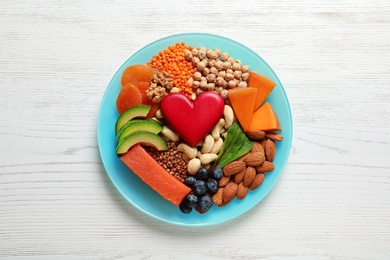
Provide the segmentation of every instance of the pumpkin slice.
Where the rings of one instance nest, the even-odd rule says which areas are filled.
[[[248,87],[255,88],[258,90],[253,109],[253,111],[257,109],[265,100],[267,97],[271,92],[276,85],[276,83],[270,79],[264,76],[253,71],[251,71],[249,75],[248,82]]]
[[[280,123],[277,116],[270,103],[266,102],[256,110],[253,114],[248,131],[260,130],[265,131],[281,131],[281,128]]]
[[[250,124],[253,112],[253,108],[255,101],[257,92],[257,88],[251,88],[247,87],[245,88],[236,88],[228,90],[228,97],[232,105],[235,114],[244,132],[246,132]]]
[[[153,158],[140,144],[135,144],[137,145],[132,146],[129,151],[125,154],[119,157],[129,168],[149,186],[164,198],[169,201],[176,206],[179,206],[183,200],[191,191],[191,189],[181,182],[168,172],[156,161]]]

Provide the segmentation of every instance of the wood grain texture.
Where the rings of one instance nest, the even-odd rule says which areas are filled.
[[[0,6],[0,256],[4,259],[181,259],[185,257],[205,259],[390,259],[390,87],[390,2],[385,0],[299,1],[148,1],[17,1],[1,0]],[[259,205],[235,220],[214,227],[192,229],[170,226],[145,216],[126,202],[115,189],[108,178],[100,159],[96,137],[98,109],[107,85],[118,68],[129,56],[145,45],[162,37],[181,32],[207,32],[219,34],[239,41],[257,52],[272,66],[285,87],[293,113],[294,135],[291,153],[287,166],[274,189]]]

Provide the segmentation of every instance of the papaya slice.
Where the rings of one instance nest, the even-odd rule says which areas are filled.
[[[239,122],[244,132],[246,132],[250,124],[253,112],[253,107],[255,102],[257,90],[256,88],[251,88],[245,87],[247,88],[236,88],[228,90],[228,97],[231,102],[233,110],[236,115]]]
[[[271,93],[273,89],[276,85],[276,83],[270,79],[260,74],[253,71],[252,70],[249,74],[248,83],[247,87],[255,88],[257,89],[257,93],[254,106],[253,111],[257,109],[265,100],[270,93]]]
[[[277,115],[269,102],[266,102],[258,108],[253,114],[252,117],[248,131],[258,130],[267,131],[282,131],[281,126],[278,118]]]

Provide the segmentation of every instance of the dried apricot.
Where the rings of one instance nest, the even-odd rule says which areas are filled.
[[[121,114],[126,111],[126,110],[135,106],[143,104],[142,103],[142,96],[140,92],[137,87],[134,84],[130,83],[124,86],[121,90],[117,98],[116,103],[116,107],[119,114]]]

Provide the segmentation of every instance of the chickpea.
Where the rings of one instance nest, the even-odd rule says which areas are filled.
[[[241,77],[243,81],[247,81],[249,78],[249,74],[250,73],[247,72],[243,73]]]
[[[209,91],[213,91],[215,88],[215,84],[213,83],[208,83],[207,86],[207,90]]]
[[[215,81],[215,84],[219,86],[222,86],[224,82],[225,81],[223,77],[217,77]]]
[[[218,69],[216,69],[213,65],[210,69],[210,73],[214,74],[216,76],[218,73]]]
[[[216,52],[212,51],[211,50],[208,56],[208,58],[212,59],[213,60],[214,60],[218,59],[218,54]]]
[[[195,67],[200,61],[201,60],[197,57],[193,57],[192,62],[192,63]]]
[[[199,86],[202,90],[206,90],[207,88],[207,83],[208,85],[207,81],[201,81]]]
[[[193,48],[192,52],[191,52],[193,57],[196,57],[198,53],[198,48]]]
[[[222,70],[218,72],[217,77],[220,77],[225,78],[226,74],[226,73],[227,72]]]
[[[191,51],[190,51],[186,49],[185,52],[185,58],[187,61],[191,61],[193,57]]]
[[[234,88],[238,86],[237,85],[236,81],[232,80],[231,79],[228,83],[228,87],[230,88]]]
[[[223,64],[223,69],[227,70],[231,68],[231,62],[227,61],[226,60]]]
[[[205,92],[200,88],[201,87],[197,88],[196,93],[198,95],[202,93],[203,92]]]
[[[215,74],[210,73],[210,74],[206,76],[206,78],[209,83],[213,83],[214,82],[216,78]]]
[[[231,73],[226,73],[225,78],[225,80],[229,81],[234,79],[234,75]]]
[[[210,69],[206,67],[205,68],[202,73],[202,75],[206,77],[206,76],[210,74]]]
[[[242,65],[241,71],[244,73],[249,72],[250,68],[248,65],[244,65],[243,67]]]
[[[237,62],[234,62],[232,65],[232,69],[233,71],[237,71],[237,70],[241,71],[241,64]]]
[[[224,62],[220,60],[217,60],[214,65],[217,70],[221,71],[223,68],[223,66]]]
[[[205,56],[206,58],[206,49],[203,47],[202,46],[199,50],[197,55],[199,59],[201,59],[202,60]]]
[[[243,88],[247,87],[247,83],[245,81],[241,81],[240,83],[239,81],[238,87],[242,87]]]
[[[221,61],[227,61],[229,57],[229,56],[226,52],[224,53],[223,53],[220,55]]]
[[[209,68],[213,68],[216,61],[214,60],[209,60],[207,65]]]
[[[217,48],[213,51],[217,53],[218,57],[221,55],[221,50]]]
[[[234,78],[239,79],[241,78],[242,74],[241,70],[236,70],[235,72],[234,70],[233,76],[234,74]]]
[[[200,81],[201,79],[202,74],[198,71],[193,74],[193,79],[196,81]]]
[[[221,94],[220,94],[223,99],[227,99],[228,97],[228,91],[225,89],[224,88],[221,92]]]
[[[200,81],[196,80],[194,80],[193,83],[192,87],[194,88],[198,88],[200,84]]]
[[[225,80],[224,79],[222,87],[226,89],[228,86],[228,82]]]
[[[232,63],[232,64],[236,61],[231,57],[230,56],[227,60],[227,61]]]
[[[203,62],[199,62],[198,64],[197,62],[197,70],[200,71],[204,71],[204,70],[206,67],[204,63]]]

